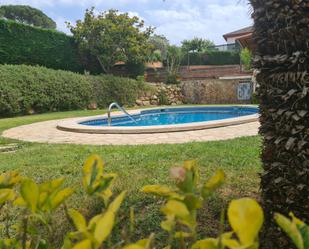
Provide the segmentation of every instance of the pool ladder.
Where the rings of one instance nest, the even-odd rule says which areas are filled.
[[[121,111],[127,116],[134,122],[136,123],[136,121],[133,117],[133,116],[129,114],[126,110],[117,103],[115,102],[114,102],[109,105],[108,114],[108,126],[111,126],[112,120],[111,115],[111,111],[113,107],[115,107],[119,110]]]

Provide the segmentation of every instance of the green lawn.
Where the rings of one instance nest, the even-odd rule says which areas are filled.
[[[200,167],[203,179],[209,177],[216,169],[221,168],[225,171],[228,177],[225,185],[216,196],[212,198],[202,211],[200,221],[203,226],[203,234],[214,235],[218,230],[219,225],[217,221],[222,207],[226,207],[227,202],[233,198],[248,196],[258,198],[259,174],[261,167],[259,158],[261,142],[259,137],[246,137],[227,141],[194,143],[174,145],[109,146],[58,145],[18,142],[20,146],[15,153],[0,153],[0,171],[16,170],[27,176],[33,177],[38,181],[65,176],[68,184],[77,187],[76,196],[69,201],[68,206],[79,208],[84,214],[94,214],[100,206],[97,200],[91,201],[83,196],[80,185],[81,168],[84,161],[89,155],[96,153],[104,159],[107,171],[116,173],[120,176],[116,182],[115,191],[127,189],[129,193],[121,216],[122,224],[126,224],[127,206],[134,206],[137,214],[137,237],[147,236],[152,231],[157,231],[160,221],[158,200],[140,193],[139,189],[146,184],[171,184],[169,177],[169,167],[181,165],[184,160],[191,159],[196,159]],[[11,127],[41,121],[61,118],[101,114],[105,111],[77,111],[71,112],[54,113],[5,119],[0,119],[0,132]],[[68,226],[63,214],[60,210],[56,222],[57,228],[51,240],[58,241]],[[0,138],[0,144],[16,142],[8,139]],[[162,241],[165,235],[160,233],[157,238]]]

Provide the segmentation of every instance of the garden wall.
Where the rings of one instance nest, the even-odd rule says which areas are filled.
[[[244,82],[248,82],[248,80],[244,80],[240,78],[230,79],[210,79],[198,80],[184,81],[181,85],[182,89],[182,93],[184,97],[184,102],[191,104],[247,104],[251,103],[251,99],[245,100],[239,100],[238,91],[239,83]]]
[[[250,104],[252,100],[251,100],[253,88],[250,77],[239,76],[237,77],[232,77],[220,79],[211,79],[197,80],[183,81],[178,85],[169,85],[162,83],[147,83],[148,89],[142,93],[136,101],[136,105],[140,106],[159,105],[169,105],[192,104]]]
[[[184,97],[182,93],[182,90],[180,85],[167,85],[163,83],[148,83],[148,89],[142,94],[139,97],[136,101],[136,105],[140,106],[159,105],[179,105],[184,103]]]

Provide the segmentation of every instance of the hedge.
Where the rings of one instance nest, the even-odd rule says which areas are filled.
[[[228,65],[239,64],[240,62],[240,57],[239,52],[221,51],[207,51],[209,52],[201,53],[190,53],[189,60],[190,65]],[[182,60],[181,65],[188,65],[188,57],[184,56]]]
[[[0,65],[0,116],[5,117],[33,113],[40,113],[54,111],[60,111],[82,109],[87,108],[90,104],[96,103],[100,109],[107,107],[109,103],[116,101],[123,105],[133,105],[139,93],[144,87],[143,83],[130,79],[104,75],[97,76],[83,75],[76,73],[59,70],[54,70],[39,66],[15,65]]]
[[[58,69],[67,70],[75,72],[82,72],[85,70],[95,73],[102,72],[96,60],[87,55],[80,56],[77,45],[75,43],[73,37],[57,31],[48,29],[44,29],[6,20],[0,20],[0,64],[16,64],[39,65],[54,69]]]

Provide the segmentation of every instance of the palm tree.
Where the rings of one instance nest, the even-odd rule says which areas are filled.
[[[261,187],[263,203],[266,213],[266,223],[264,235],[264,247],[273,249],[280,248],[293,248],[273,223],[273,215],[275,211],[287,215],[292,212],[307,223],[309,222],[309,0],[250,0],[253,7],[252,16],[255,22],[254,40],[256,45],[255,58],[253,59],[254,67],[260,70],[257,79],[260,86],[258,91],[260,102],[261,124],[260,133],[263,137],[263,145],[262,158],[264,171],[261,175]]]

